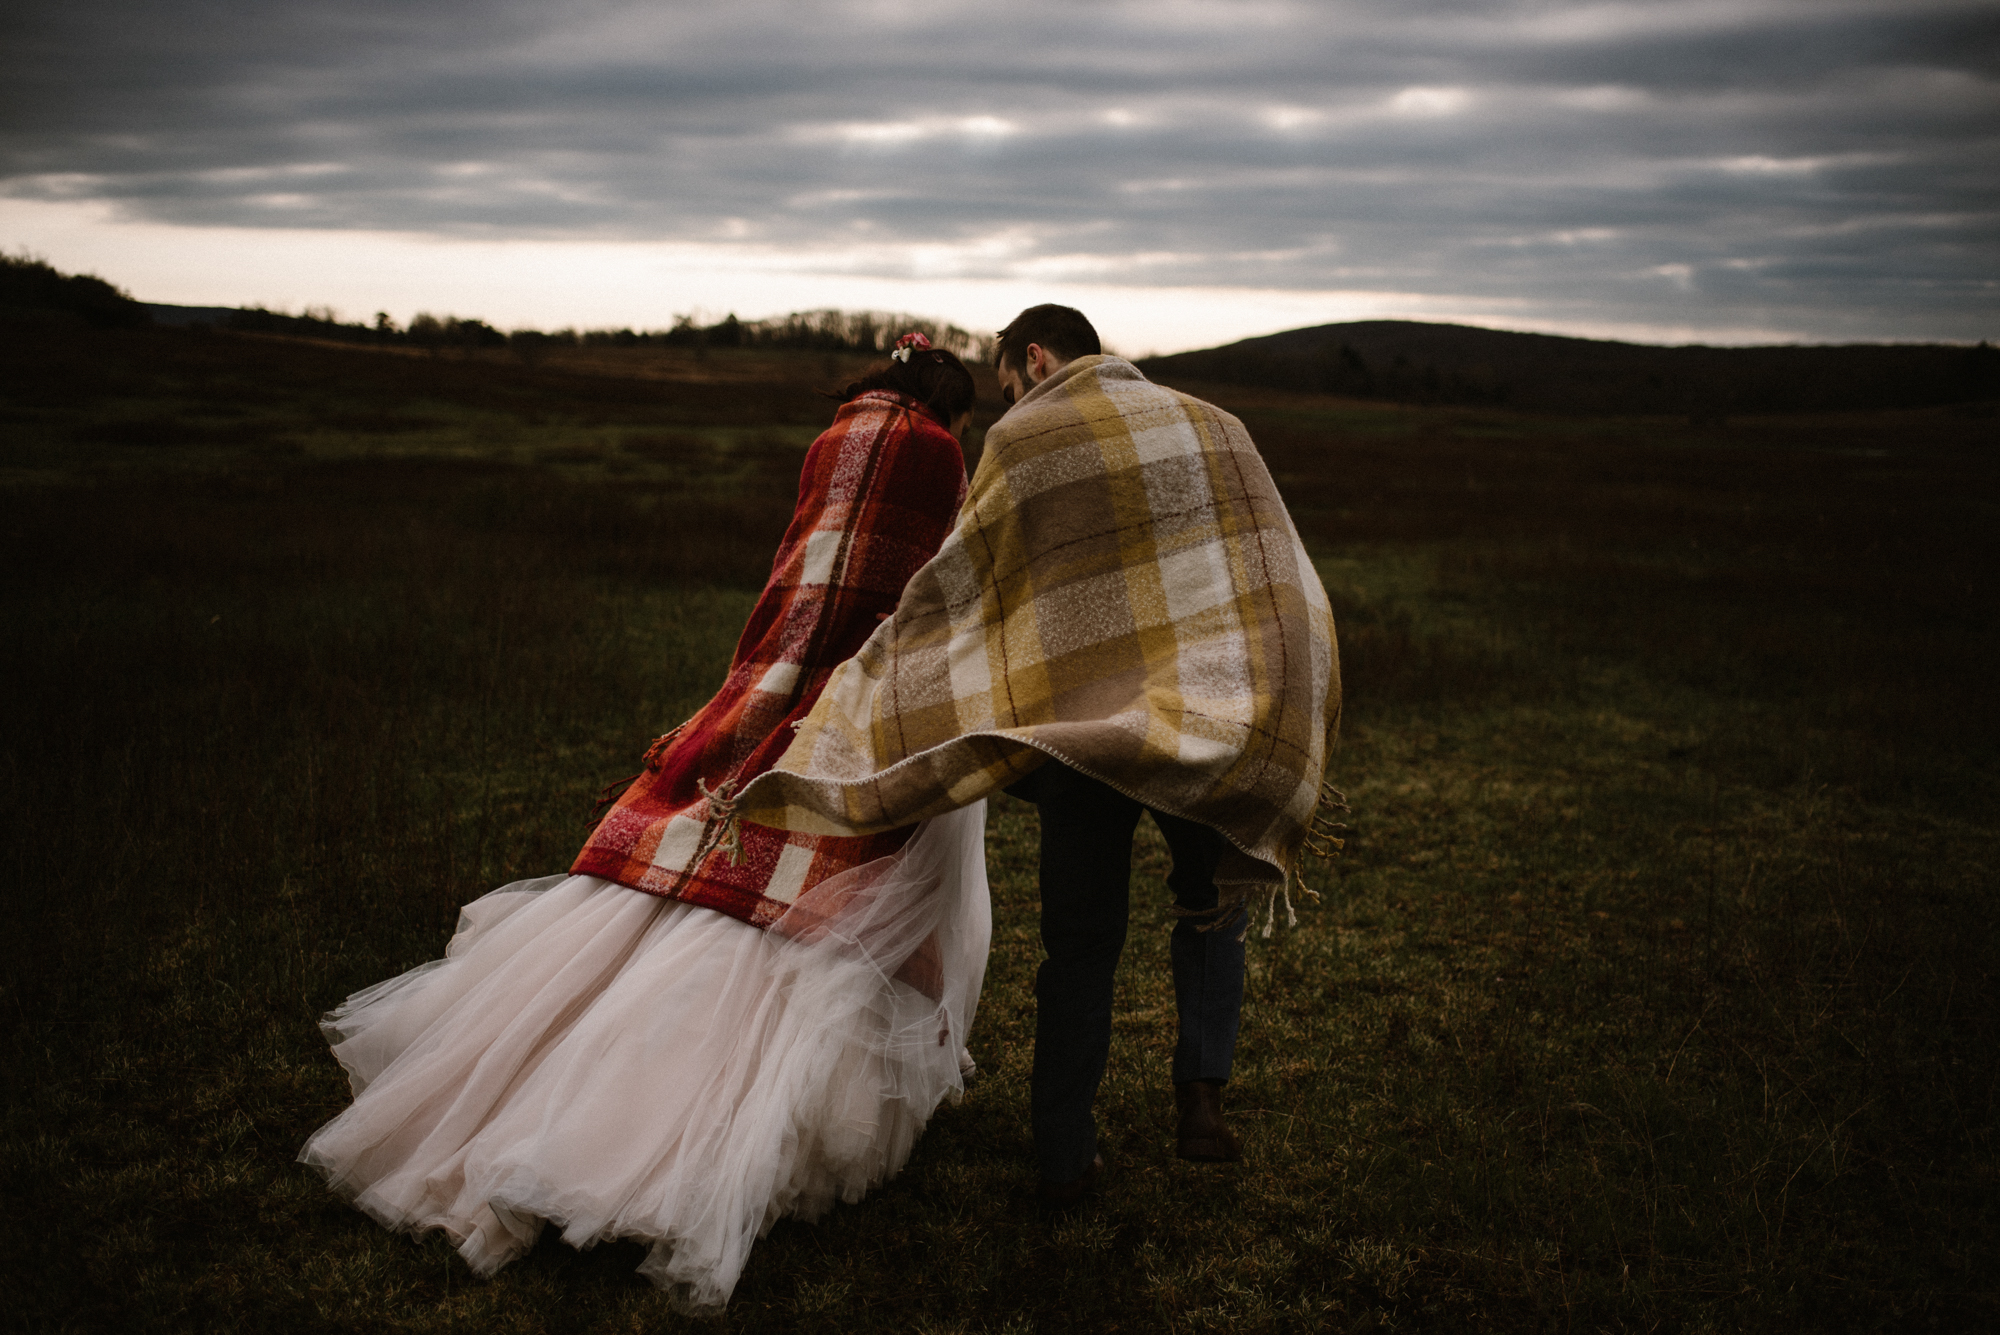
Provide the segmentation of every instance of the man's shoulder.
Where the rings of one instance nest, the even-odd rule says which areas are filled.
[[[1187,393],[1162,386],[1190,415],[1200,416],[1223,423],[1237,430],[1245,430],[1240,419],[1228,411],[1208,401]]]
[[[990,428],[985,438],[989,449],[1020,438],[1056,436],[1080,430],[1102,431],[1110,422],[1123,420],[1131,430],[1139,428],[1146,418],[1151,426],[1165,425],[1161,418],[1174,418],[1206,428],[1212,435],[1248,442],[1248,432],[1238,418],[1210,402],[1149,380],[1136,366],[1112,354],[1094,354],[1074,360]]]
[[[1135,365],[1113,355],[1102,355],[1095,359],[1099,364],[1091,370],[1112,399],[1146,403],[1148,407],[1169,402],[1178,405],[1191,414],[1227,422],[1241,429],[1242,424],[1234,415],[1214,404],[1190,394],[1152,381]]]
[[[1250,435],[1240,419],[1217,405],[1193,395],[1149,380],[1136,367],[1123,363],[1130,373],[1130,377],[1121,377],[1121,388],[1131,411],[1156,411],[1170,407],[1189,420],[1202,423],[1225,435],[1232,435],[1247,441]]]

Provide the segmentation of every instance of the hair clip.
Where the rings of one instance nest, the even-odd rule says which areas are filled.
[[[898,339],[890,355],[893,360],[908,364],[912,349],[921,350],[930,350],[932,346],[927,336],[920,332],[911,332],[903,335]]]

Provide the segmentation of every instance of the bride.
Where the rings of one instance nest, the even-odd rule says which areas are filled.
[[[730,796],[776,761],[836,665],[861,648],[950,530],[967,487],[960,441],[974,402],[973,378],[958,359],[915,333],[898,341],[889,366],[848,386],[833,423],[807,453],[797,509],[720,692],[696,715],[653,744],[644,769],[594,831],[569,874],[507,885],[466,906],[445,957],[352,995],[321,1023],[355,1091],[352,1106],[312,1135],[299,1155],[360,1209],[390,1229],[445,1231],[474,1270],[488,1275],[527,1250],[550,1222],[577,1248],[620,1237],[652,1244],[641,1271],[690,1309],[726,1304],[755,1240],[783,1215],[811,1219],[896,1174],[937,1104],[960,1095],[991,929],[983,860],[983,803],[913,827],[860,838],[811,836],[737,822]]]

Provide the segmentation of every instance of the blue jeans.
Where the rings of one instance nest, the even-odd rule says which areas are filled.
[[[1070,1182],[1086,1171],[1097,1150],[1091,1104],[1107,1063],[1112,1026],[1113,981],[1127,930],[1132,839],[1143,805],[1053,759],[1007,791],[1038,806],[1041,820],[1040,875],[1042,941],[1047,955],[1036,978],[1037,1022],[1031,1096],[1034,1142],[1042,1176],[1050,1182]],[[1182,918],[1171,932],[1170,957],[1180,1024],[1172,1074],[1174,1083],[1229,1078],[1245,981],[1241,914],[1214,931],[1196,930],[1214,919]],[[1167,882],[1177,905],[1196,911],[1214,908],[1219,895],[1212,876],[1227,843],[1215,829],[1153,810],[1174,862]]]

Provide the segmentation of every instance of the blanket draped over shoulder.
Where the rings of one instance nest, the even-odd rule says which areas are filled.
[[[643,771],[594,830],[571,871],[711,908],[763,927],[775,920],[801,893],[835,874],[893,853],[908,840],[913,819],[888,821],[864,831],[797,831],[729,821],[730,798],[744,783],[769,769],[793,738],[792,726],[814,705],[834,668],[855,653],[896,606],[907,580],[933,556],[950,530],[966,490],[964,456],[955,438],[917,403],[889,391],[870,391],[843,405],[805,457],[798,505],[761,597],[743,631],[723,688],[699,713],[653,745]]]
[[[736,797],[741,818],[802,831],[856,833],[892,828],[974,802],[1054,757],[1154,808],[1214,826],[1235,846],[1215,878],[1225,886],[1284,882],[1310,834],[1340,703],[1332,610],[1269,473],[1240,421],[1210,404],[1150,383],[1125,360],[1099,354],[1076,359],[1036,386],[990,431],[956,530],[905,590],[896,612],[834,676],[777,765]]]

